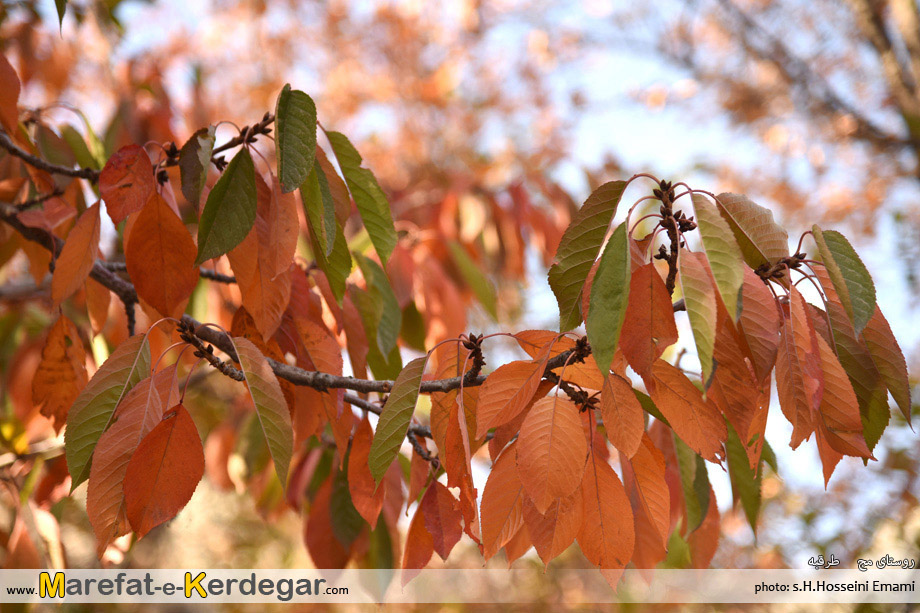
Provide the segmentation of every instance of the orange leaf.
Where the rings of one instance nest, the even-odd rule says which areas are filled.
[[[97,554],[100,558],[110,543],[116,538],[130,532],[123,485],[130,460],[141,442],[161,421],[166,409],[178,402],[178,390],[175,366],[170,366],[143,380],[131,389],[117,408],[112,426],[102,434],[94,451],[87,493],[87,513],[97,539]]]
[[[583,499],[580,491],[576,490],[573,494],[567,497],[556,499],[550,506],[545,513],[540,513],[530,499],[524,499],[523,510],[524,521],[528,534],[542,561],[546,565],[566,550],[574,541],[582,524],[583,504]]]
[[[824,435],[832,448],[845,455],[867,458],[873,457],[866,444],[857,398],[847,375],[833,351],[819,335],[817,339],[820,354],[824,385],[818,418],[824,423]]]
[[[420,503],[411,521],[407,534],[402,563],[402,586],[404,586],[416,576],[419,570],[426,566],[434,553],[434,542],[426,527],[425,516]]]
[[[530,402],[520,414],[512,420],[496,428],[488,445],[490,457],[494,460],[505,447],[517,435],[533,404],[545,396],[555,385],[552,381],[542,380],[537,390]]]
[[[100,225],[100,205],[98,201],[83,213],[70,232],[60,254],[55,262],[55,268],[52,279],[51,292],[55,307],[75,292],[83,285],[95,262],[99,247]]]
[[[443,484],[437,481],[432,481],[420,504],[421,509],[424,514],[425,526],[432,539],[433,549],[445,561],[452,550],[463,534],[461,525],[462,517],[458,501]]]
[[[431,464],[421,456],[418,452],[413,449],[410,465],[409,487],[408,500],[417,502],[423,490],[431,473]],[[416,440],[422,448],[427,451],[428,447],[425,438],[420,437]]]
[[[514,442],[505,449],[494,463],[488,477],[482,496],[481,513],[483,556],[486,561],[495,555],[523,526],[523,502],[525,495],[516,465],[517,457],[517,442]]]
[[[601,414],[603,418],[605,430],[608,438],[614,446],[628,457],[632,457],[640,447],[645,427],[645,414],[633,390],[631,383],[626,379],[615,373],[610,373],[605,380],[601,397]]]
[[[663,360],[657,360],[651,368],[650,377],[646,379],[646,385],[653,401],[670,424],[676,434],[703,458],[712,461],[719,461],[724,454],[722,443],[727,439],[727,431],[723,417],[710,400],[704,399],[701,391],[676,367]]]
[[[173,518],[190,500],[204,472],[204,458],[202,444],[196,427],[188,412],[182,404],[177,404],[165,414],[163,418],[140,443],[127,466],[124,483],[126,513],[131,526],[140,538],[147,534],[151,529]]]
[[[509,568],[510,568],[513,562],[523,556],[532,546],[532,544],[529,533],[526,527],[522,525],[515,535],[509,540],[505,546],[505,552]]]
[[[664,455],[654,444],[648,435],[644,434],[638,451],[630,460],[621,456],[621,463],[623,467],[624,482],[629,493],[635,515],[637,541],[647,543],[647,547],[659,549],[664,557],[670,530],[670,493],[666,478],[666,465]],[[637,547],[637,555],[643,548]]]
[[[107,288],[91,278],[87,278],[85,288],[86,303],[88,315],[91,325],[93,333],[97,334],[102,330],[106,323],[108,318],[108,312],[111,299],[111,291]]]
[[[679,340],[670,297],[663,281],[654,264],[650,263],[636,269],[631,278],[628,304],[619,344],[630,366],[640,375],[645,376],[652,365],[663,353],[666,348]]]
[[[621,482],[611,467],[592,451],[589,457],[581,485],[583,504],[582,520],[577,539],[584,555],[591,563],[606,571],[605,578],[614,586],[622,571],[633,555],[635,542],[634,521],[629,499]]]
[[[348,482],[349,490],[354,507],[371,527],[375,527],[384,502],[385,487],[379,487],[370,472],[368,462],[370,446],[373,438],[373,431],[366,415],[358,425],[351,443],[348,466]]]
[[[178,316],[177,309],[186,302],[197,284],[199,273],[195,263],[197,248],[192,237],[183,223],[161,196],[154,191],[138,215],[125,248],[126,265],[139,297],[165,317]]]
[[[99,177],[99,188],[101,196],[106,205],[106,209],[113,222],[117,225],[131,214],[142,209],[152,194],[156,192],[156,183],[152,165],[148,156],[142,147],[132,144],[119,149],[107,162]]]
[[[86,354],[77,328],[66,316],[61,315],[50,329],[42,351],[42,357],[32,381],[32,398],[34,403],[41,406],[41,414],[53,420],[55,431],[59,432],[66,422],[67,414],[74,401],[89,380],[85,366]]]
[[[568,398],[548,397],[536,402],[522,425],[518,441],[517,467],[520,479],[529,497],[541,513],[545,513],[555,499],[570,496],[577,488],[584,470],[587,446],[578,409]]]
[[[270,205],[266,215],[268,230],[268,242],[272,247],[269,258],[269,276],[273,277],[285,273],[289,268],[295,255],[299,230],[298,211],[298,205],[294,192],[282,193],[277,176],[271,175],[272,183],[268,197]],[[268,189],[267,185],[262,181],[257,181],[257,189]],[[263,195],[258,194],[259,201],[263,201]]]
[[[542,379],[549,353],[548,347],[540,356],[533,360],[510,362],[501,366],[490,374],[481,388],[478,405],[476,438],[483,438],[491,428],[499,426],[512,420],[524,410],[533,398]]]
[[[823,388],[820,356],[817,344],[817,335],[805,307],[806,303],[794,286],[790,291],[790,303],[783,306],[783,317],[780,330],[781,334],[776,364],[776,378],[778,395],[782,411],[793,426],[792,439],[789,445],[794,449],[815,430],[814,416],[819,410]]]
[[[769,376],[774,366],[779,343],[780,316],[772,292],[750,268],[745,267],[742,289],[742,307],[738,321],[739,327],[748,346],[757,378],[762,382]]]

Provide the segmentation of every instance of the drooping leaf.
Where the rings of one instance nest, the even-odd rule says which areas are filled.
[[[792,439],[789,445],[794,449],[814,431],[815,425],[813,416],[819,410],[823,388],[823,379],[816,333],[805,307],[806,303],[794,286],[790,291],[790,301],[788,306],[784,305],[779,348],[776,363],[776,378],[778,395],[782,411],[793,427]]]
[[[582,523],[577,535],[578,542],[586,558],[593,564],[599,567],[606,580],[612,585],[616,585],[623,569],[633,556],[635,541],[634,519],[628,496],[619,478],[607,462],[602,459],[596,451],[592,451],[589,455],[581,486],[583,505]]]
[[[852,322],[858,336],[862,333],[876,309],[876,296],[874,284],[868,271],[856,252],[844,236],[836,231],[823,231],[815,224],[812,231],[825,267],[839,298]]]
[[[401,324],[402,312],[385,271],[378,263],[363,255],[355,253],[354,256],[360,268],[368,287],[368,291],[378,314],[376,326],[376,339],[377,345],[383,355],[389,354],[396,346]]]
[[[262,431],[275,466],[275,470],[283,488],[287,488],[287,476],[293,450],[293,430],[289,410],[279,383],[266,358],[252,342],[242,337],[233,337],[233,342],[236,348],[241,369],[246,378],[245,382],[256,411]]]
[[[408,528],[402,561],[401,583],[403,587],[417,575],[419,570],[426,566],[434,553],[434,542],[425,525],[425,516],[423,508],[419,505]]]
[[[633,457],[640,447],[645,429],[644,413],[629,381],[616,373],[609,373],[604,383],[601,398],[601,412],[607,437],[614,446],[629,458]]]
[[[55,0],[55,6],[59,21],[59,28],[62,28],[62,23],[66,12],[66,8],[68,0]]]
[[[385,487],[377,487],[377,483],[369,469],[369,455],[373,437],[373,431],[367,416],[358,424],[352,441],[348,464],[348,484],[354,506],[371,527],[375,527],[384,502]]]
[[[331,254],[327,256],[318,242],[311,226],[309,230],[311,246],[317,266],[324,272],[329,282],[330,287],[338,303],[342,304],[346,291],[346,280],[352,270],[352,259],[342,227],[336,222],[335,232],[330,243],[332,249]]]
[[[388,201],[372,172],[368,169],[362,167],[362,157],[343,133],[327,132],[327,136],[330,142],[349,189],[373,244],[381,261],[385,264],[397,242],[397,237]]]
[[[825,436],[829,444],[837,451],[845,455],[871,459],[872,455],[867,447],[857,399],[846,373],[833,351],[824,339],[818,336],[817,343],[820,353],[821,367],[823,375],[823,390],[818,418],[823,422]]]
[[[534,404],[523,423],[518,439],[517,466],[520,479],[529,497],[540,512],[544,514],[555,499],[571,495],[577,488],[584,470],[587,446],[578,409],[571,400],[554,396],[539,400]]]
[[[349,483],[349,476],[347,470],[347,461],[344,469],[336,470],[332,477],[332,489],[330,497],[330,520],[333,533],[338,541],[346,548],[350,548],[364,528],[365,524],[363,517],[356,509],[351,498]]]
[[[312,169],[304,182],[300,187],[301,198],[309,227],[323,257],[328,258],[332,255],[335,244],[338,224],[335,215],[335,206],[326,175],[319,165],[313,165]]]
[[[87,514],[94,531],[97,542],[97,554],[100,558],[108,546],[113,540],[131,530],[126,512],[124,484],[128,464],[141,441],[160,423],[165,412],[178,403],[179,396],[175,366],[170,366],[141,381],[128,392],[116,411],[114,423],[101,436],[94,452],[87,492]]]
[[[176,316],[178,307],[188,300],[198,281],[199,271],[195,264],[196,248],[193,240],[186,227],[167,203],[159,194],[153,192],[149,200],[138,215],[125,247],[125,258],[128,271],[139,297],[165,317]]]
[[[757,522],[761,505],[761,499],[762,471],[760,466],[755,472],[751,467],[745,450],[745,446],[735,430],[729,424],[728,428],[729,432],[726,444],[728,468],[734,500],[740,501],[750,525],[756,535]]]
[[[549,355],[549,350],[544,350],[543,354],[534,360],[513,361],[501,366],[488,376],[480,391],[476,438],[483,438],[491,428],[500,426],[514,419],[530,402],[541,382]]]
[[[332,491],[332,479],[327,477],[318,488],[310,508],[310,512],[307,519],[304,523],[304,538],[307,549],[314,564],[318,568],[344,568],[348,563],[351,555],[348,549],[342,545],[333,532],[331,522],[330,500]]]
[[[99,250],[100,224],[100,203],[97,202],[83,213],[72,228],[56,261],[50,290],[55,307],[82,287],[94,264]]]
[[[183,194],[197,209],[200,201],[200,197],[206,183],[212,154],[216,139],[216,130],[214,126],[209,126],[195,132],[183,146],[180,151],[179,160],[181,189]]]
[[[97,371],[74,402],[68,414],[65,435],[65,453],[68,467],[72,477],[71,491],[89,477],[92,455],[100,437],[110,424],[114,412],[121,399],[141,380],[148,376],[151,365],[150,347],[144,335],[135,335],[119,345]]]
[[[124,487],[126,514],[131,526],[140,539],[153,528],[173,518],[190,500],[204,473],[204,456],[201,440],[197,428],[183,404],[177,404],[168,411],[160,422],[143,438],[129,461],[125,474]]]
[[[545,513],[540,513],[530,499],[525,498],[523,506],[524,522],[533,545],[545,565],[565,551],[574,542],[582,523],[584,501],[581,492],[576,490],[573,494],[567,497],[556,499],[550,506]]]
[[[361,335],[365,341],[378,338],[377,330],[381,315],[381,302],[375,301],[370,292],[349,284],[348,289],[348,296],[360,315],[363,331]],[[381,379],[392,379],[398,376],[402,369],[402,361],[398,346],[394,346],[388,355],[383,354],[376,342],[370,342],[366,346],[362,345],[362,349],[366,348],[367,364],[376,378]]]
[[[716,203],[720,212],[732,231],[746,263],[754,270],[764,265],[771,265],[788,255],[788,233],[774,221],[773,213],[768,209],[758,205],[743,195],[724,193],[717,196]]]
[[[132,144],[119,149],[106,163],[99,176],[99,188],[101,196],[106,205],[106,209],[113,222],[117,225],[131,214],[142,209],[156,188],[156,182],[150,158],[142,147]]]
[[[290,84],[285,84],[277,100],[275,114],[277,156],[281,188],[284,193],[290,192],[302,185],[313,168],[316,148],[316,126],[317,114],[314,102],[305,92],[291,89]]]
[[[591,286],[589,310],[586,314],[586,330],[594,356],[602,375],[606,376],[616,350],[624,320],[626,316],[630,287],[631,263],[626,223],[617,227],[605,248]]]
[[[690,557],[690,567],[697,569],[705,569],[709,567],[718,547],[721,530],[720,514],[714,492],[710,487],[709,496],[708,511],[701,525],[689,535],[687,541]]]
[[[863,338],[877,368],[883,377],[888,388],[906,419],[910,424],[911,407],[910,386],[905,358],[893,334],[887,321],[878,307],[863,331]]]
[[[407,432],[417,401],[422,378],[427,361],[427,355],[410,361],[396,379],[389,397],[382,410],[369,454],[369,464],[372,475],[378,484],[396,457]]]
[[[433,481],[429,486],[420,504],[424,517],[426,529],[432,539],[433,548],[442,560],[446,560],[451,551],[460,539],[462,535],[462,515],[460,509],[459,502],[444,485],[437,481]]]
[[[728,437],[723,418],[711,401],[703,398],[702,393],[679,369],[663,360],[657,360],[651,367],[649,376],[645,380],[652,400],[665,417],[677,436],[703,458],[715,462],[723,456],[722,442]]]
[[[574,216],[563,236],[556,251],[555,262],[549,272],[549,283],[556,297],[560,312],[560,331],[568,331],[578,326],[584,317],[581,311],[581,293],[589,272],[601,248],[606,232],[626,185],[626,181],[614,181],[603,184],[593,192]]]
[[[693,193],[692,198],[696,220],[711,271],[720,295],[732,319],[737,320],[739,312],[739,301],[744,275],[744,261],[740,250],[730,227],[720,214],[718,208],[701,194]]]
[[[674,436],[674,442],[678,464],[686,516],[686,532],[692,532],[701,524],[708,511],[709,495],[709,481],[705,461],[678,437]]]
[[[651,440],[647,433],[643,433],[641,444],[633,457],[623,463],[624,484],[629,492],[635,519],[637,556],[643,546],[650,551],[657,550],[662,558],[668,539],[670,527],[670,509],[671,499],[665,475],[666,467],[664,456]]]
[[[704,386],[708,387],[713,375],[713,358],[716,336],[717,307],[710,274],[702,254],[680,250],[679,255],[679,278],[700,364]]]
[[[491,316],[493,320],[497,319],[497,301],[495,288],[491,282],[461,244],[455,241],[449,241],[448,245],[452,257],[464,280],[473,292],[477,299]]]
[[[196,265],[225,254],[241,243],[248,235],[256,219],[257,207],[257,200],[254,165],[248,149],[244,147],[232,159],[210,192],[200,218],[198,232],[198,251]]]
[[[748,346],[756,375],[759,381],[764,381],[770,374],[775,364],[779,341],[780,316],[773,296],[770,290],[750,268],[745,268],[744,283],[742,287],[742,309],[738,321],[740,330]]]
[[[42,352],[41,358],[32,380],[32,399],[34,404],[41,406],[40,413],[53,421],[55,430],[58,433],[66,423],[68,412],[88,380],[85,364],[86,355],[78,330],[71,320],[61,314],[49,330]]]
[[[679,340],[670,297],[663,280],[654,265],[650,263],[638,268],[633,274],[630,282],[629,299],[625,320],[620,337],[620,347],[630,366],[641,375],[647,373],[653,362],[659,358],[666,348]]]
[[[509,542],[523,525],[523,502],[526,495],[517,470],[517,442],[512,442],[498,457],[492,467],[482,494],[481,511],[483,557],[487,561]]]

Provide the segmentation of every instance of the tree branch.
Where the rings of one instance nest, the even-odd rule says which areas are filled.
[[[11,154],[20,158],[28,164],[36,168],[50,173],[77,178],[87,179],[93,182],[97,182],[101,171],[88,168],[75,168],[58,165],[50,163],[22,149],[16,145],[5,131],[0,130],[0,146],[7,150]]]

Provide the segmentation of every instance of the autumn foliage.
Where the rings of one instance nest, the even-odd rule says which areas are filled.
[[[219,144],[215,125],[200,128],[183,143],[127,143],[113,150],[56,136],[55,127],[19,113],[19,76],[1,57],[0,261],[42,286],[52,271],[41,303],[50,317],[40,342],[23,344],[12,371],[29,373],[29,398],[16,400],[17,435],[4,441],[20,466],[33,469],[30,446],[63,434],[63,456],[46,461],[31,496],[44,506],[87,481],[86,508],[101,560],[125,533],[143,539],[185,507],[204,475],[218,487],[234,487],[227,462],[234,449],[246,460],[245,484],[266,514],[302,513],[305,544],[318,568],[358,564],[423,569],[436,554],[444,560],[464,537],[477,544],[486,561],[503,550],[509,564],[533,547],[546,564],[574,543],[614,586],[625,566],[709,565],[719,541],[719,515],[706,463],[727,467],[736,499],[756,527],[763,471],[775,460],[765,435],[774,378],[779,401],[771,416],[793,424],[792,448],[814,437],[827,481],[844,455],[869,460],[890,419],[888,392],[909,421],[910,399],[905,360],[875,299],[874,281],[843,234],[815,226],[790,251],[788,235],[768,210],[739,194],[714,194],[643,174],[603,184],[557,229],[545,203],[520,183],[477,204],[490,221],[477,232],[454,232],[454,221],[470,203],[452,193],[430,210],[392,203],[348,137],[321,124],[311,97],[288,86],[279,93],[274,110]],[[541,246],[559,311],[559,329],[480,335],[465,332],[467,309],[504,321],[488,261],[521,268],[526,243]],[[195,388],[218,378],[226,401],[218,425],[196,419]],[[674,355],[680,317],[688,320],[700,367],[688,371]],[[511,337],[523,359],[487,365],[483,349],[496,337]],[[409,509],[414,513],[402,540],[396,522]],[[473,476],[485,459],[491,466],[483,487]],[[627,189],[649,189],[633,203],[622,203]],[[431,411],[418,409],[423,394]]]

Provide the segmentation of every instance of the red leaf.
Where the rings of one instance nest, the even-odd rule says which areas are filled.
[[[55,307],[82,287],[94,264],[98,253],[100,230],[100,204],[97,202],[83,213],[72,228],[62,249],[55,263],[55,267],[52,279],[51,294]]]
[[[662,354],[666,348],[679,340],[669,293],[654,264],[650,263],[636,269],[631,278],[629,298],[626,314],[620,338],[620,347],[630,366],[640,375],[645,376],[652,365]]]
[[[156,192],[156,183],[152,165],[148,156],[142,147],[133,144],[124,147],[111,156],[100,174],[99,183],[100,194],[106,205],[106,209],[113,222],[117,225],[131,214],[142,209],[152,194]]]
[[[310,512],[306,519],[304,527],[304,538],[308,552],[316,568],[325,569],[345,568],[350,558],[350,552],[345,549],[336,537],[332,528],[330,510],[330,503],[332,488],[332,480],[330,476],[320,487],[310,507]]]
[[[404,586],[416,576],[419,570],[426,566],[434,553],[434,542],[425,525],[425,518],[421,503],[416,510],[407,532],[402,565],[402,586]]]
[[[536,402],[522,425],[518,441],[517,467],[521,481],[529,497],[541,513],[545,513],[555,499],[570,496],[577,488],[584,470],[587,446],[578,409],[568,398],[548,397]]]
[[[166,409],[178,402],[178,391],[175,366],[171,366],[143,380],[130,390],[116,410],[114,421],[110,428],[103,433],[94,451],[87,493],[87,513],[97,539],[97,554],[100,558],[110,543],[116,538],[130,531],[124,492],[124,483],[129,463],[142,440],[160,423]]]
[[[125,247],[126,266],[140,298],[166,317],[179,315],[178,309],[186,303],[197,283],[199,274],[195,261],[197,253],[197,247],[186,227],[161,196],[154,191],[147,203],[141,210],[137,217]]]
[[[459,507],[459,503],[444,485],[437,481],[432,481],[420,504],[425,520],[425,526],[432,539],[433,548],[443,560],[446,560],[452,549],[460,539],[462,534],[462,515]]]
[[[15,71],[3,53],[0,53],[0,123],[8,134],[13,135],[17,134],[18,120],[18,101],[21,88],[20,81]]]
[[[139,539],[153,528],[173,518],[190,500],[204,472],[204,460],[202,444],[197,429],[188,412],[182,404],[177,404],[165,414],[163,420],[141,441],[127,466],[124,483],[124,491],[127,517]]]

